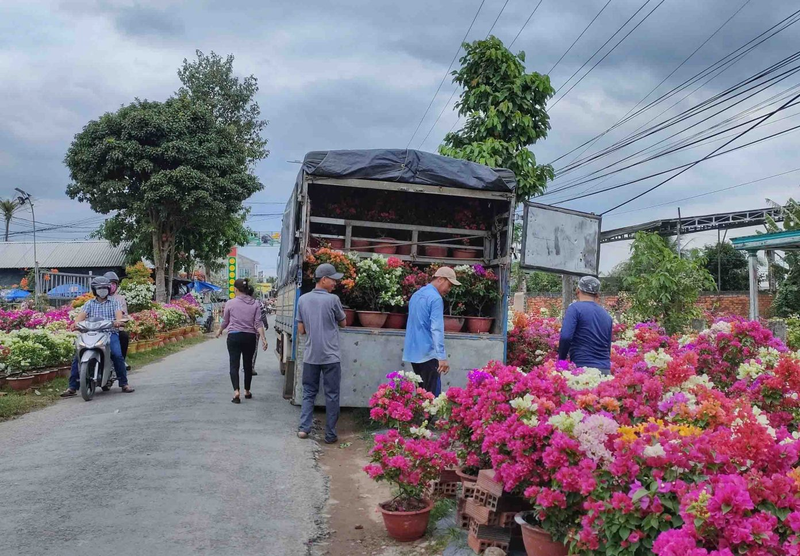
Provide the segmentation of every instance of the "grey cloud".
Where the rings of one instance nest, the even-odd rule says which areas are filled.
[[[128,8],[121,8],[114,18],[115,25],[123,34],[134,37],[152,37],[176,39],[184,34],[184,24],[175,17],[175,13],[146,7],[135,6]]]

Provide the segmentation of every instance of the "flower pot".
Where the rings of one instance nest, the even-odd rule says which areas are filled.
[[[478,317],[467,317],[466,321],[467,329],[470,333],[475,333],[479,334],[488,333],[491,329],[494,318]]]
[[[351,249],[364,253],[368,252],[372,252],[371,242],[369,240],[361,239],[351,239]]]
[[[567,547],[562,543],[554,541],[549,533],[538,527],[532,525],[524,518],[533,512],[521,512],[515,515],[515,522],[521,526],[524,546],[528,556],[566,556],[568,553]]]
[[[396,254],[397,248],[396,244],[390,243],[378,243],[374,248],[374,252],[380,254],[391,255]],[[394,238],[379,238],[379,240],[391,240]]]
[[[447,257],[448,251],[447,247],[432,245],[424,245],[423,250],[424,256],[429,257],[439,258],[443,258]]]
[[[135,353],[139,351],[139,342],[137,341],[133,341],[135,342],[130,342],[128,346],[128,353]]]
[[[452,257],[459,259],[474,259],[478,257],[478,250],[474,249],[464,248],[455,249],[455,247],[452,252]]]
[[[47,375],[47,379],[46,379],[48,382],[57,378],[59,371],[58,369],[52,369],[50,370],[49,370]]]
[[[384,328],[391,329],[405,329],[407,321],[408,315],[401,313],[389,313],[385,323]]]
[[[396,254],[401,255],[411,255],[412,249],[412,245],[408,244],[404,245],[400,245],[396,246]]]
[[[378,505],[383,517],[385,526],[390,537],[401,542],[410,542],[421,538],[425,533],[427,529],[430,517],[430,513],[434,505],[433,501],[426,500],[426,507],[418,511],[400,512],[393,512],[387,510],[383,507],[387,502]]]
[[[463,317],[459,317],[446,315],[444,317],[444,324],[445,332],[460,332],[463,327],[465,319]]]
[[[460,481],[460,477],[459,477],[456,469],[443,469],[440,474],[439,483],[444,484],[451,483]]]
[[[57,373],[59,377],[66,378],[70,376],[71,372],[71,367],[69,366],[65,366],[58,369]]]
[[[356,311],[352,309],[346,308],[344,310],[346,318],[345,320],[345,324],[348,328],[354,325],[356,317]]]
[[[38,371],[33,374],[33,379],[32,384],[37,385],[45,383],[48,379],[49,371]]]
[[[464,472],[461,467],[455,470],[456,474],[463,484],[475,484],[478,479],[478,475],[470,475]]]
[[[16,391],[20,391],[25,390],[29,388],[33,385],[34,377],[35,376],[30,375],[26,376],[9,377],[6,379],[8,386],[10,386],[12,390]]]
[[[363,327],[372,328],[382,328],[384,325],[388,317],[388,313],[372,311],[357,311],[359,321]]]
[[[327,238],[323,241],[326,241],[331,249],[340,249],[344,248],[345,244],[345,240],[340,238]]]

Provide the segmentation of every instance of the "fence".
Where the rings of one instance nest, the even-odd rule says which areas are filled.
[[[48,303],[53,306],[59,307],[67,304],[84,293],[91,291],[91,281],[95,276],[88,274],[76,274],[46,271],[41,270],[37,279],[37,286],[41,295],[47,299]]]

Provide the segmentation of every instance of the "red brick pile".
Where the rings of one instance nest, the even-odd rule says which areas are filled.
[[[457,523],[463,528],[468,529],[468,545],[478,554],[493,546],[508,552],[510,546],[521,546],[521,529],[514,519],[518,512],[530,509],[530,505],[523,499],[503,492],[503,485],[495,480],[493,470],[481,470],[476,483],[464,483],[458,500]]]

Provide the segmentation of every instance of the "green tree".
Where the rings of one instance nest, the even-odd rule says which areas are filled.
[[[705,262],[702,257],[681,258],[672,250],[663,238],[655,234],[638,232],[631,247],[631,257],[627,264],[628,275],[624,281],[625,288],[630,292],[632,305],[631,310],[635,317],[641,320],[658,322],[671,334],[681,331],[689,325],[692,319],[700,316],[700,310],[695,304],[701,292],[714,286],[713,278],[704,267]]]
[[[490,166],[510,169],[515,173],[517,181],[517,198],[521,201],[545,191],[547,182],[555,176],[550,165],[537,165],[535,155],[527,148],[546,136],[550,126],[546,106],[547,100],[555,93],[548,76],[534,72],[526,73],[524,51],[514,56],[497,37],[492,36],[487,39],[464,44],[465,55],[460,60],[461,68],[453,73],[455,83],[464,88],[456,107],[460,116],[466,118],[466,123],[461,130],[447,134],[438,150],[442,155],[468,160]]]
[[[179,96],[162,103],[138,100],[87,124],[76,136],[65,157],[72,181],[66,190],[69,197],[90,203],[94,211],[104,214],[114,213],[107,226],[115,230],[117,241],[131,241],[141,248],[145,237],[150,239],[156,281],[156,301],[165,301],[175,265],[177,241],[188,229],[201,232],[215,221],[244,212],[243,201],[263,187],[249,170],[247,146],[238,139],[232,126],[221,125],[207,105],[192,101],[188,96]]]
[[[702,251],[702,257],[706,260],[705,267],[714,279],[721,291],[747,291],[749,287],[748,261],[747,257],[743,252],[736,250],[728,241],[720,244],[708,245]]]
[[[0,212],[2,213],[5,223],[5,242],[9,242],[9,230],[11,221],[14,215],[22,206],[15,200],[9,199],[0,201]]]
[[[178,95],[186,96],[196,103],[206,105],[220,124],[230,128],[235,138],[242,143],[246,151],[246,157],[249,165],[268,156],[269,152],[266,148],[267,140],[261,136],[269,122],[260,118],[260,107],[254,99],[258,89],[257,79],[251,75],[241,80],[234,75],[233,69],[234,55],[223,58],[212,51],[208,56],[197,49],[197,59],[191,62],[185,58],[178,74],[183,86],[178,90]]]

